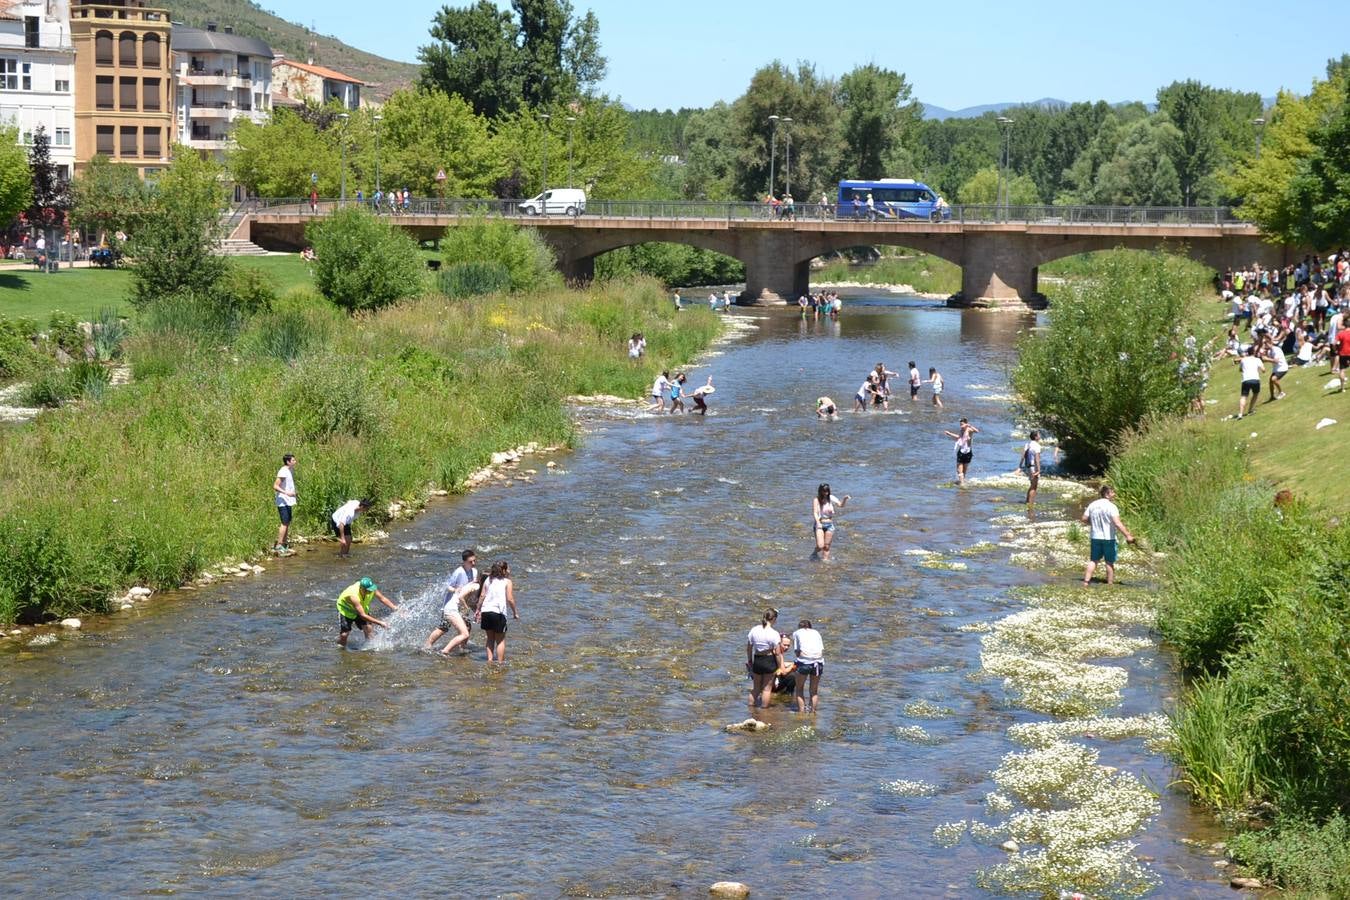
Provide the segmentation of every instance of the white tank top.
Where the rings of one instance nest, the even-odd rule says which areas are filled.
[[[480,613],[489,612],[507,614],[506,589],[509,579],[502,579],[488,578],[484,585],[483,591],[484,596],[480,608]]]

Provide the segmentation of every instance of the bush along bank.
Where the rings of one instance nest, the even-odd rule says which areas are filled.
[[[1158,630],[1176,649],[1188,686],[1173,716],[1172,753],[1180,768],[1179,782],[1238,832],[1228,851],[1258,879],[1323,896],[1350,897],[1350,531],[1253,476],[1248,470],[1245,449],[1220,431],[1195,423],[1167,418],[1127,435],[1117,449],[1107,475],[1119,490],[1127,519],[1137,522],[1168,556],[1158,611]]]
[[[276,525],[270,488],[282,452],[297,454],[300,498],[293,527],[298,534],[321,534],[331,509],[355,496],[380,498],[371,523],[377,526],[387,502],[418,506],[431,489],[463,490],[465,479],[489,461],[493,452],[530,443],[568,444],[574,435],[562,398],[576,394],[643,395],[652,369],[685,363],[706,347],[719,332],[719,321],[705,310],[673,311],[656,282],[634,280],[585,290],[487,296],[452,302],[437,294],[350,318],[327,300],[309,292],[293,293],[251,316],[221,320],[186,306],[144,309],[126,346],[135,380],[93,402],[55,410],[0,437],[0,622],[28,621],[106,610],[111,596],[132,584],[164,589],[186,583],[217,561],[254,557],[270,544]],[[626,340],[634,331],[646,334],[650,366],[633,366],[626,356]]]

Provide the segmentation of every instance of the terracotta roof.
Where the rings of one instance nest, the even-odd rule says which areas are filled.
[[[283,65],[291,66],[296,68],[319,76],[325,79],[345,82],[360,85],[365,85],[362,81],[325,67],[307,63],[292,59],[275,59],[273,64],[274,68]]]

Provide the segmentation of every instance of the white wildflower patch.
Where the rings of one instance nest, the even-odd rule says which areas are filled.
[[[981,655],[983,670],[988,674],[1004,678],[1004,687],[1021,705],[1038,712],[1055,715],[1078,716],[1099,712],[1121,702],[1121,692],[1128,680],[1128,673],[1122,668],[1110,666],[1096,666],[1072,661],[1035,657],[1018,653],[985,651]]]
[[[940,846],[947,847],[954,846],[967,832],[969,824],[965,819],[954,822],[941,824],[934,829],[933,838]]]
[[[986,633],[991,632],[994,628],[993,624],[985,622],[976,622],[963,625],[958,627],[958,631],[966,633]]]
[[[897,779],[883,784],[882,788],[885,792],[906,797],[926,797],[935,795],[938,791],[938,786],[923,781],[902,779]]]
[[[1143,894],[1155,884],[1155,877],[1133,857],[1134,845],[1127,840],[1159,812],[1158,798],[1129,773],[1115,773],[1097,765],[1098,752],[1085,746],[1061,741],[1035,750],[1008,754],[992,777],[1005,794],[1028,807],[990,828],[988,834],[1007,834],[1020,845],[1031,845],[1030,849],[1016,851],[1007,862],[980,873],[981,886],[1013,892],[1052,892],[1070,884],[1077,890],[1125,895]]]
[[[1065,738],[1086,736],[1111,741],[1142,737],[1149,748],[1159,752],[1173,734],[1169,720],[1160,714],[1124,717],[1109,717],[1105,716],[1015,724],[1007,732],[1013,741],[1028,747],[1046,747]]]
[[[996,551],[1001,548],[997,542],[989,541],[981,541],[969,547],[963,549],[958,553],[963,556],[973,556]]]
[[[942,739],[931,734],[921,726],[917,725],[897,726],[894,731],[897,738],[916,744],[934,744],[941,743]]]
[[[910,548],[903,551],[903,554],[907,556],[926,557],[935,557],[941,555],[936,551],[920,548]]]
[[[1002,792],[988,792],[985,797],[985,808],[990,815],[1007,813],[1012,811],[1014,807],[1014,801]]]
[[[955,712],[952,708],[939,706],[926,699],[921,699],[909,702],[902,710],[905,715],[912,718],[920,718],[933,719],[949,717]]]
[[[963,571],[968,569],[968,564],[962,561],[955,561],[938,556],[932,555],[924,558],[919,564],[920,566],[932,569],[954,571]]]
[[[1074,480],[1042,475],[1038,485],[1038,491],[1042,494],[1052,494],[1064,497],[1086,497],[1095,495],[1096,491],[1090,486]],[[968,487],[1003,490],[1026,490],[1028,482],[1026,474],[1017,470],[1001,474],[967,479],[966,483]]]

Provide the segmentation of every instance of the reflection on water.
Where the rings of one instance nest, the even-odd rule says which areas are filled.
[[[238,894],[373,890],[383,893],[698,895],[723,877],[748,882],[766,895],[975,896],[971,873],[1002,855],[992,846],[938,847],[934,826],[977,815],[1013,723],[1035,717],[1005,704],[999,685],[974,680],[980,636],[959,629],[1008,607],[1003,590],[1039,579],[992,552],[965,557],[966,571],[926,568],[916,550],[953,551],[998,537],[989,520],[1017,496],[950,489],[952,443],[940,433],[963,415],[982,428],[972,475],[1013,468],[1017,449],[1002,392],[1017,333],[1030,318],[935,309],[928,302],[853,299],[840,322],[768,314],[759,332],[691,371],[691,384],[714,374],[718,388],[707,419],[584,411],[585,446],[550,473],[538,458],[534,485],[499,484],[433,508],[382,546],[362,546],[340,563],[328,547],[275,564],[264,577],[188,592],[38,650],[0,649],[0,747],[6,758],[0,870],[19,892],[78,894],[185,891]],[[724,734],[722,725],[746,717],[743,636],[766,604],[780,607],[784,627],[809,616],[827,642],[821,713],[804,718],[778,706],[763,714],[774,728],[757,736]],[[442,583],[466,545],[512,563],[522,621],[510,624],[507,665],[487,668],[476,629],[470,655],[444,659],[417,650],[438,620]],[[899,370],[910,358],[945,375],[947,409],[897,398],[897,414],[815,419],[814,398],[827,393],[843,405],[877,360]],[[1180,798],[1165,793],[1163,818],[1140,841],[1164,879],[1162,895],[1221,895],[1208,861],[1175,841],[1198,828]],[[336,592],[366,574],[404,604],[386,633],[345,653],[336,649]],[[854,497],[842,514],[830,564],[811,561],[810,499],[821,480]],[[1145,655],[1131,668],[1133,706],[1159,708],[1167,666]],[[1103,745],[1103,762],[1132,767],[1160,786],[1170,779],[1162,763],[1131,742]]]

